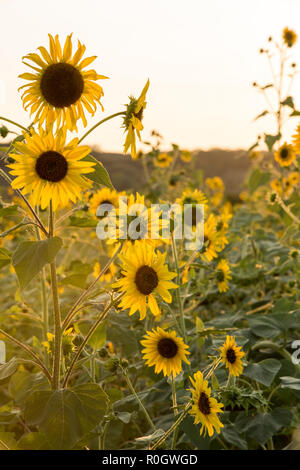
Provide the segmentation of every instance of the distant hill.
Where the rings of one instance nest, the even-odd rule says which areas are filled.
[[[198,150],[194,159],[194,164],[197,169],[201,169],[205,177],[220,176],[224,180],[227,194],[232,197],[236,197],[240,192],[248,170],[250,163],[244,151],[237,150],[212,149],[207,151]],[[93,155],[100,161],[101,161],[111,176],[112,182],[117,190],[124,190],[129,189],[142,191],[145,184],[145,180],[141,161],[134,160],[128,155],[113,153],[106,153],[93,150]],[[190,163],[181,162],[177,162],[188,171],[192,168]]]
[[[221,176],[224,181],[228,195],[236,197],[240,192],[248,170],[250,166],[249,158],[245,155],[245,151],[237,150],[212,149],[207,151],[197,151],[195,158],[195,167],[202,170],[205,177]],[[141,190],[145,184],[144,174],[141,161],[136,160],[132,160],[130,156],[121,154],[111,153],[104,153],[93,151],[93,155],[100,161],[101,161],[111,176],[112,181],[117,190],[121,190],[128,189]],[[177,162],[189,171],[190,163]]]

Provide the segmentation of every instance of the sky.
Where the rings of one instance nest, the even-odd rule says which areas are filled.
[[[295,29],[300,36],[300,0],[98,0],[0,0],[1,22],[0,34],[1,54],[0,95],[0,115],[13,119],[25,125],[30,124],[30,117],[23,109],[18,87],[25,82],[16,77],[28,69],[21,61],[21,57],[42,45],[48,47],[48,33],[59,34],[62,41],[70,32],[87,46],[86,56],[97,55],[93,68],[111,79],[102,81],[104,113],[99,109],[95,115],[88,120],[88,128],[110,114],[123,110],[129,95],[138,96],[149,77],[150,83],[144,120],[143,138],[147,140],[152,129],[158,130],[164,137],[164,145],[166,149],[174,142],[187,149],[207,149],[217,147],[232,149],[249,147],[256,139],[257,132],[275,133],[274,125],[270,119],[254,122],[253,118],[265,109],[263,97],[252,88],[252,81],[269,83],[271,77],[266,58],[258,53],[259,49],[265,46],[268,37],[280,38],[282,30],[285,26]],[[122,122],[119,117],[104,124],[86,139],[86,143],[97,146],[100,150],[121,152],[124,141],[124,130],[120,128]],[[293,90],[296,104],[300,108],[300,73],[295,80]],[[296,118],[287,126],[285,136],[289,137],[298,123]],[[291,51],[296,63],[300,55],[300,40]],[[79,126],[79,136],[84,132]]]

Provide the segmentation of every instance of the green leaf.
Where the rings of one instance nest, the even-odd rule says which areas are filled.
[[[294,102],[292,96],[288,96],[285,100],[281,102],[281,105],[290,107],[290,108],[294,109]]]
[[[16,215],[18,212],[18,206],[16,205],[11,205],[4,207],[0,209],[0,217],[8,217],[14,215]]]
[[[290,410],[283,408],[276,408],[270,413],[264,413],[258,414],[250,420],[246,429],[247,435],[259,443],[263,445],[278,431],[283,427],[289,426],[293,416]]]
[[[207,435],[206,437],[200,435],[200,430],[199,425],[195,425],[194,422],[193,418],[190,416],[186,416],[182,422],[180,426],[180,427],[191,442],[198,450],[208,450],[210,446],[210,439]]]
[[[98,222],[99,221],[86,215],[85,217],[70,216],[69,219],[69,224],[67,225],[71,226],[83,228],[94,228],[97,226]]]
[[[18,446],[13,433],[9,432],[0,432],[0,450],[18,450]]]
[[[100,350],[104,345],[106,341],[106,322],[103,322],[97,327],[95,331],[89,339],[87,344],[92,347],[95,351]],[[86,336],[92,325],[90,322],[79,322],[78,327],[83,336]]]
[[[81,438],[92,430],[100,423],[103,418],[107,408],[107,397],[100,386],[94,383],[82,384],[73,388],[53,391],[39,391],[35,392],[28,397],[25,406],[25,417],[26,423],[30,426],[38,426],[41,431],[45,434],[47,440],[53,449],[60,450],[72,449]]]
[[[0,383],[3,382],[7,381],[12,375],[14,375],[17,370],[19,365],[22,364],[27,364],[34,365],[36,364],[32,361],[27,359],[13,357],[11,360],[4,364],[0,365]]]
[[[295,110],[288,116],[292,117],[296,116],[300,116],[300,111]]]
[[[254,122],[255,121],[261,118],[262,117],[263,117],[269,113],[269,111],[267,110],[265,110],[262,112],[254,118]]]
[[[42,269],[47,263],[51,263],[55,258],[62,246],[62,240],[58,237],[54,237],[40,241],[28,241],[20,243],[13,255],[12,260],[13,265],[17,274],[21,289],[24,289],[28,284]]]
[[[0,269],[5,266],[9,264],[10,264],[11,260],[11,254],[8,250],[4,248],[0,248]]]
[[[276,141],[277,141],[281,138],[281,134],[280,133],[276,135],[273,135],[265,134],[265,142],[267,146],[269,151],[271,152],[274,145]]]
[[[248,377],[266,386],[270,386],[281,367],[280,361],[273,359],[266,359],[256,364],[249,364],[244,370],[243,374]]]
[[[247,441],[243,439],[237,431],[234,425],[226,425],[222,430],[222,434],[224,438],[228,443],[232,444],[240,449],[244,450],[248,450]]]
[[[269,181],[271,176],[270,173],[262,172],[258,169],[256,169],[252,171],[248,183],[250,194],[253,194],[256,190],[259,187],[265,184]]]
[[[51,447],[50,447],[44,434],[40,432],[31,432],[27,434],[26,434],[18,441],[18,445],[19,449],[24,450],[51,450]]]
[[[92,155],[87,155],[83,160],[96,163],[96,164],[97,165],[93,166],[94,170],[93,172],[86,174],[85,173],[85,177],[99,185],[103,185],[113,190],[114,188],[111,181],[110,177],[107,171],[101,162],[97,161]]]
[[[294,390],[299,390],[300,392],[300,379],[295,378],[295,377],[284,376],[279,378],[282,381],[281,388],[288,388]]]

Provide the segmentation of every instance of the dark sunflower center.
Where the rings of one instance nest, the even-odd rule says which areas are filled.
[[[165,358],[169,359],[175,357],[178,351],[178,347],[176,343],[170,338],[162,338],[158,343],[157,347],[159,354]]]
[[[148,266],[144,265],[139,268],[136,273],[135,280],[136,285],[138,289],[142,294],[147,295],[151,294],[153,290],[157,287],[158,283],[158,278],[157,274],[154,269]]]
[[[236,360],[236,354],[234,350],[230,348],[231,349],[228,349],[226,353],[226,357],[229,363],[234,364],[234,363]]]
[[[225,280],[225,276],[223,271],[219,270],[218,270],[216,274],[217,281],[219,282],[223,282]]]
[[[35,167],[36,172],[41,179],[51,182],[58,182],[64,179],[67,173],[68,169],[68,163],[64,156],[59,153],[55,151],[46,151],[40,155],[37,159]]]
[[[83,92],[84,86],[83,78],[80,72],[73,65],[66,63],[55,63],[57,64],[52,64],[47,67],[42,76],[40,84],[40,88],[43,96],[46,101],[53,106],[60,108],[67,107],[73,104],[79,99]]]
[[[281,148],[280,155],[280,156],[282,159],[286,159],[288,156],[289,152],[287,148],[283,148],[282,150]]]
[[[203,392],[201,392],[200,397],[198,401],[198,407],[201,412],[205,415],[209,415],[211,410],[209,399],[209,397]]]

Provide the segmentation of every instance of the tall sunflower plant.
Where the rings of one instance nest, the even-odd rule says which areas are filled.
[[[299,368],[292,346],[299,337],[299,226],[298,130],[292,142],[281,143],[264,173],[257,163],[263,160],[252,155],[255,175],[248,178],[243,198],[229,200],[224,182],[220,176],[206,177],[196,169],[195,154],[174,144],[167,150],[162,137],[157,131],[152,131],[149,141],[141,142],[149,85],[148,79],[137,96],[131,96],[124,110],[98,120],[79,137],[77,125],[88,127],[88,118],[103,110],[103,81],[108,78],[89,67],[97,57],[85,57],[86,47],[78,40],[76,48],[70,34],[62,45],[58,35],[49,35],[49,45],[25,56],[22,62],[31,69],[20,76],[23,105],[30,114],[31,125],[25,126],[5,117],[0,118],[5,124],[0,129],[1,137],[14,136],[11,144],[3,150],[1,175],[6,184],[1,196],[0,219],[0,281],[2,288],[0,319],[0,418],[0,449],[226,449],[265,449],[297,447],[297,430],[299,426]],[[109,174],[84,141],[93,130],[114,118],[121,118],[124,132],[124,151],[140,162],[145,176],[144,192],[120,191],[113,186]],[[161,216],[165,206],[174,204],[183,210],[188,205],[190,229],[195,230],[200,222],[204,227],[202,248],[186,249],[186,238],[176,239],[174,227],[175,219],[170,218],[170,233],[166,233],[163,217],[154,223],[150,217],[151,203],[159,203]],[[283,35],[282,54],[287,54],[297,39],[288,28]],[[114,229],[107,223],[108,239],[97,237],[99,222],[118,220]],[[139,218],[135,237],[130,230],[137,206]],[[265,174],[276,172],[282,172],[279,184]],[[137,142],[143,143],[145,151],[137,149]],[[122,219],[125,209],[129,215]]]

